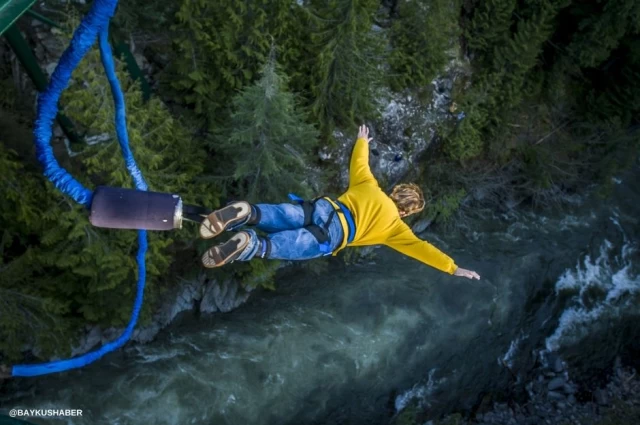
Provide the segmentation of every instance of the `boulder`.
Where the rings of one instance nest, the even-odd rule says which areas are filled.
[[[548,389],[551,390],[557,390],[565,387],[566,383],[565,379],[561,377],[554,377],[548,384]]]
[[[549,390],[548,395],[549,400],[558,401],[562,401],[566,399],[565,395],[559,392],[555,391],[550,391]]]
[[[230,280],[226,280],[221,283],[214,280],[207,283],[204,289],[204,294],[200,303],[200,311],[203,313],[224,312],[228,312],[236,308],[248,300],[250,294],[249,290],[242,287],[238,282]]]

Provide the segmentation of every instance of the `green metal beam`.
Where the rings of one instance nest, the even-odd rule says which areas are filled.
[[[37,20],[38,20],[52,27],[58,28],[62,28],[62,27],[53,21],[38,13],[30,9],[28,9],[25,13],[25,14],[30,16]]]
[[[6,29],[4,34],[9,44],[36,87],[37,90],[41,92],[46,89],[48,82],[47,78],[41,69],[27,42],[24,38],[15,24]],[[75,133],[72,122],[62,114],[58,114],[57,120],[66,136],[72,144],[76,145],[80,143],[82,139]]]
[[[56,23],[37,13],[29,10],[36,0],[0,0],[0,34],[5,36],[9,44],[39,92],[44,91],[48,84],[48,80],[39,65],[31,49],[15,23],[19,17],[26,13],[42,22],[55,27],[59,27]],[[132,79],[139,80],[145,101],[151,97],[151,89],[128,46],[125,42],[119,42],[115,41],[115,53],[124,59]],[[57,120],[66,136],[73,145],[77,145],[82,141],[74,130],[72,122],[62,114],[58,114]]]
[[[23,66],[28,75],[34,83],[38,91],[42,91],[46,89],[48,81],[45,75],[39,66],[38,62],[33,54],[29,45],[22,35],[17,25],[12,25],[11,27],[7,28],[4,35],[16,56]]]
[[[0,36],[15,23],[16,20],[23,14],[34,4],[36,0],[0,0]]]
[[[112,36],[112,42],[115,46],[114,51],[118,56],[124,59],[128,71],[132,79],[140,82],[140,87],[143,93],[143,100],[148,101],[151,96],[151,88],[138,65],[127,43],[123,42],[119,42]]]

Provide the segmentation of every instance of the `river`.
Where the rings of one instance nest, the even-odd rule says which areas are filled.
[[[586,369],[606,362],[640,338],[638,327],[640,282],[638,240],[640,209],[640,188],[636,185],[640,170],[634,169],[614,182],[612,195],[604,200],[593,194],[574,195],[572,203],[560,211],[496,213],[481,211],[456,231],[437,230],[420,235],[451,255],[460,266],[478,271],[480,282],[448,276],[385,248],[375,249],[376,257],[363,265],[344,265],[334,259],[321,275],[302,270],[284,270],[278,277],[277,292],[257,291],[247,303],[231,313],[197,317],[187,312],[148,345],[129,346],[83,369],[45,377],[14,380],[0,399],[0,413],[12,408],[55,409],[83,409],[82,418],[30,419],[35,424],[279,424],[384,424],[413,397],[435,414],[472,407],[487,392],[503,391],[526,378],[536,359],[544,358],[547,351],[557,350],[569,361]]]

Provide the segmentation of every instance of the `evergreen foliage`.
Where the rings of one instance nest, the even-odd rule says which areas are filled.
[[[459,2],[447,0],[400,0],[397,5],[398,11],[391,28],[390,35],[392,47],[389,57],[389,64],[391,68],[389,79],[390,86],[397,91],[406,88],[420,88],[428,85],[447,62],[449,58],[447,51],[451,49],[455,43],[458,30],[457,20],[460,12]]]
[[[517,3],[513,0],[490,0],[478,6],[469,24],[467,35],[469,45],[477,56],[476,61],[479,71],[471,89],[459,104],[468,115],[447,137],[445,149],[455,159],[462,161],[478,156],[487,147],[491,150],[501,152],[501,147],[487,146],[485,140],[491,144],[500,132],[506,113],[519,105],[525,95],[533,96],[537,93],[527,93],[530,72],[536,69],[543,46],[553,31],[553,22],[559,11],[568,4],[566,0],[555,0],[536,2],[527,2],[516,9]]]
[[[374,0],[330,0],[312,2],[310,8],[313,15],[311,22],[311,49],[315,62],[310,75],[312,101],[311,105],[313,116],[318,123],[323,141],[329,140],[336,126],[352,129],[360,122],[374,113],[374,102],[383,77],[382,70],[383,39],[381,34],[371,30],[373,19],[378,7],[378,2]]]
[[[105,326],[123,326],[128,322],[135,291],[135,270],[136,232],[98,229],[89,224],[86,211],[52,189],[38,171],[22,168],[14,156],[3,148],[0,165],[3,173],[1,221],[4,229],[0,286],[5,302],[0,321],[0,351],[15,358],[19,349],[27,344],[36,344],[43,356],[68,353],[69,339],[80,324],[99,324]],[[156,98],[144,104],[140,90],[119,67],[119,77],[122,83],[128,112],[130,144],[139,165],[150,185],[150,190],[180,193],[186,202],[217,207],[219,190],[210,184],[193,182],[203,169],[206,157],[203,147],[198,146],[188,130],[173,118]],[[74,82],[65,93],[62,101],[66,106],[65,112],[86,137],[106,135],[110,140],[86,148],[82,153],[62,161],[67,169],[88,187],[100,185],[132,187],[114,133],[114,114],[108,82],[104,76],[97,51],[89,53],[74,74]],[[148,285],[141,320],[148,319],[163,288],[180,269],[175,262],[181,248],[193,238],[187,232],[177,233],[151,233],[147,262]],[[197,266],[196,253],[192,253],[189,266]]]
[[[579,20],[579,25],[570,42],[567,46],[567,52],[577,62],[580,67],[589,68],[597,67],[607,60],[620,44],[627,34],[640,34],[640,3],[634,0],[609,0],[607,1],[586,3],[582,2],[577,4],[571,8],[571,15]]]
[[[638,98],[638,53],[637,2],[612,0],[595,3],[574,3],[567,1],[539,1],[490,0],[485,2],[467,2],[461,23],[465,29],[465,41],[471,55],[474,72],[469,88],[466,81],[457,82],[466,90],[458,90],[455,99],[464,115],[452,121],[443,132],[443,149],[451,159],[463,163],[465,167],[491,169],[503,187],[497,188],[491,182],[488,191],[501,194],[496,199],[527,197],[543,203],[558,198],[565,188],[578,187],[597,177],[607,182],[611,174],[637,152],[639,140],[637,131],[632,131],[640,113]],[[483,183],[466,181],[460,186],[469,190]],[[620,20],[614,29],[612,20]]]
[[[183,0],[176,16],[176,23],[173,28],[176,35],[175,45],[176,57],[173,71],[170,75],[171,85],[181,95],[178,99],[194,107],[196,113],[207,118],[211,122],[221,122],[221,115],[237,91],[254,81],[261,67],[266,61],[271,44],[275,42],[287,45],[283,38],[294,36],[289,30],[296,21],[291,21],[290,11],[295,3],[291,0],[257,0],[249,2],[241,0],[225,0],[212,2],[204,0]],[[286,50],[285,58],[296,57],[295,49]]]
[[[47,264],[51,257],[43,255],[43,251],[34,241],[51,223],[42,216],[49,210],[62,207],[52,202],[50,188],[46,186],[43,181],[38,182],[18,161],[15,153],[0,145],[0,172],[3,176],[0,185],[0,195],[4,199],[0,206],[0,222],[3,228],[0,242],[0,352],[10,359],[19,359],[20,349],[27,343],[31,342],[46,353],[54,352],[58,346],[63,350],[68,346],[74,322],[61,320],[60,316],[68,313],[73,300],[67,297],[69,287],[64,291],[58,292],[61,275],[57,273],[47,273]]]
[[[264,67],[261,77],[257,82],[243,90],[233,99],[233,111],[228,124],[216,140],[214,148],[231,159],[227,164],[230,169],[236,192],[242,194],[251,202],[279,202],[287,192],[296,192],[306,196],[308,191],[302,183],[308,175],[305,169],[307,154],[313,151],[317,141],[317,132],[313,126],[305,123],[305,116],[296,110],[294,95],[287,91],[287,77],[278,69],[272,49],[272,54]]]

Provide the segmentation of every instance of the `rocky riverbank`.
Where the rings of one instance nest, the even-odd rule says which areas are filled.
[[[526,394],[523,401],[510,400],[492,403],[481,403],[474,412],[456,413],[440,418],[429,418],[428,413],[421,410],[418,404],[411,404],[395,416],[391,425],[410,425],[414,424],[429,425],[637,425],[640,421],[640,379],[636,370],[624,366],[618,357],[604,386],[593,381],[589,384],[578,384],[572,379],[570,371],[560,357],[552,355],[544,366],[538,367],[532,374],[533,378],[523,386]]]

